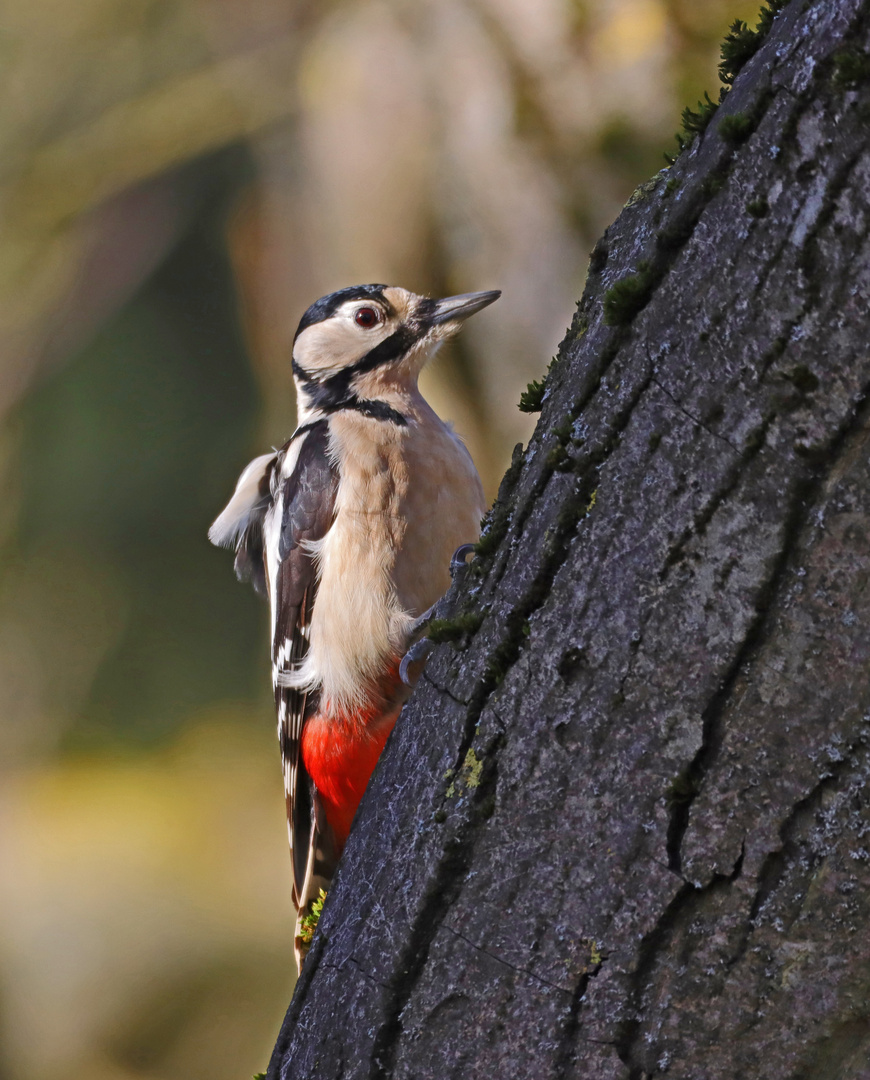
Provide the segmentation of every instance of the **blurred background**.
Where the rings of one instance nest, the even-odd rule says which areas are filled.
[[[304,308],[320,295],[347,284],[379,280],[435,295],[500,287],[503,299],[474,320],[426,376],[426,394],[468,441],[492,496],[516,441],[529,437],[531,421],[515,409],[521,389],[548,366],[582,289],[588,252],[637,184],[662,167],[683,107],[715,87],[719,41],[734,17],[755,20],[754,0],[0,0],[0,922],[0,1080],[230,1080],[264,1068],[292,988],[292,921],[282,792],[268,684],[265,607],[232,577],[231,554],[208,547],[205,535],[246,461],[292,433],[294,410],[289,361],[293,330]]]

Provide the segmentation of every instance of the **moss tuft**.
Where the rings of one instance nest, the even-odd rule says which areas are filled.
[[[819,379],[806,365],[800,364],[785,376],[801,394],[809,394],[815,391],[819,385]]]
[[[434,643],[452,642],[460,640],[467,633],[473,633],[478,630],[483,620],[483,615],[479,613],[467,612],[450,618],[440,619],[432,619],[428,626],[426,636]]]
[[[727,175],[727,172],[716,172],[712,173],[705,178],[701,185],[701,190],[706,200],[710,200],[724,187]]]
[[[529,381],[526,390],[522,392],[518,404],[519,411],[527,413],[536,413],[541,411],[546,390],[546,380],[555,361],[555,356],[548,366],[547,371],[541,379]]]
[[[673,780],[667,789],[665,797],[668,807],[672,809],[679,806],[686,806],[692,802],[700,790],[698,780],[694,775],[691,766],[686,766]]]
[[[679,250],[691,236],[693,226],[690,218],[683,217],[657,231],[655,238],[656,245],[659,249],[667,252]]]
[[[526,413],[533,413],[540,412],[543,402],[543,398],[546,387],[546,380],[545,377],[539,380],[532,380],[527,386],[526,390],[522,392],[518,406],[519,410]]]
[[[643,261],[638,264],[638,273],[619,279],[604,295],[604,316],[606,324],[612,326],[628,325],[639,311],[647,304],[657,281],[657,276],[648,262]]]
[[[722,119],[718,125],[717,130],[725,142],[732,146],[737,146],[745,142],[754,129],[755,123],[752,117],[742,112],[737,112]]]
[[[327,896],[326,890],[320,889],[318,897],[311,902],[310,910],[300,921],[299,937],[305,945],[310,945],[317,927],[322,912],[323,904]]]
[[[488,658],[485,670],[485,679],[491,688],[500,686],[516,655],[518,643],[513,636],[509,636],[496,647]]]
[[[769,211],[769,204],[765,198],[761,197],[747,201],[746,205],[746,210],[752,216],[758,218],[762,218],[766,216]]]
[[[676,157],[693,142],[696,136],[703,134],[716,112],[719,105],[710,99],[709,94],[705,91],[704,100],[697,102],[698,107],[696,111],[687,105],[683,110],[681,116],[682,130],[675,134],[675,139],[677,143],[677,154],[664,154],[666,162],[671,165],[676,161]]]
[[[481,559],[486,558],[495,553],[504,535],[503,531],[494,527],[500,523],[493,515],[484,519],[485,530],[474,547],[475,555]]]
[[[761,9],[755,30],[751,30],[745,21],[737,20],[733,23],[720,48],[719,79],[724,84],[720,92],[718,105],[724,101],[737,75],[760,48],[778,13],[789,0],[770,0]],[[705,100],[698,103],[698,111],[687,108],[682,112],[683,132],[677,134],[678,154],[692,142],[696,134],[702,133],[710,122],[718,106],[705,93]],[[678,156],[665,153],[665,159],[671,165]],[[741,133],[737,141],[743,141],[751,129]],[[723,138],[732,141],[723,131]]]
[[[719,78],[727,86],[732,85],[737,75],[759,49],[770,29],[775,17],[789,0],[771,0],[768,4],[761,7],[755,30],[751,30],[745,22],[737,20],[733,23],[720,48]]]
[[[751,30],[745,22],[738,19],[731,26],[720,47],[719,78],[725,84],[730,86],[739,72],[757,51],[762,41],[756,31]]]
[[[852,47],[838,51],[833,57],[834,69],[833,80],[834,84],[846,88],[851,88],[870,81],[870,55],[865,51]]]
[[[549,452],[546,459],[547,466],[552,470],[558,472],[569,471],[571,466],[571,459],[564,444],[560,443]]]
[[[562,424],[552,429],[552,434],[556,436],[558,442],[549,452],[546,460],[548,467],[555,471],[564,471],[571,468],[571,459],[566,447],[570,440],[573,424],[570,416]]]
[[[776,16],[791,0],[769,0],[769,2],[761,7],[759,14],[759,21],[756,27],[756,31],[763,39],[769,32]]]
[[[710,99],[709,94],[705,91],[703,100],[698,102],[698,110],[692,110],[688,105],[684,108],[681,115],[682,129],[685,134],[691,137],[703,134],[718,109],[718,104]]]

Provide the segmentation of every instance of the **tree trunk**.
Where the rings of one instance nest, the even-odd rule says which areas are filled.
[[[593,252],[587,289],[547,382],[539,428],[505,478],[482,548],[452,600],[465,617],[458,640],[438,647],[368,790],[271,1062],[269,1078],[621,1078],[853,1078],[870,1076],[870,410],[870,4],[856,0],[794,0],[779,16],[706,130],[670,169],[639,191]]]

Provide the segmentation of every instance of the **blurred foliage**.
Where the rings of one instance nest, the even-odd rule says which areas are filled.
[[[6,778],[0,798],[0,854],[6,869],[0,880],[0,909],[3,913],[3,1075],[17,1078],[56,1075],[87,1078],[144,1076],[195,1077],[246,1076],[266,1060],[292,986],[291,947],[281,945],[292,932],[282,793],[273,781],[272,731],[257,723],[258,713],[226,709],[202,713],[173,744],[134,755],[104,752],[68,760],[62,768],[38,765]]]
[[[492,495],[515,443],[532,429],[515,404],[555,351],[582,288],[587,252],[637,184],[661,167],[681,110],[717,86],[718,43],[737,17],[754,25],[757,4],[741,0],[342,0],[319,5],[302,0],[0,0],[0,147],[0,493],[0,743],[3,783],[0,793],[0,1075],[33,1080],[59,1072],[73,1080],[247,1076],[263,1065],[290,989],[292,943],[282,798],[269,699],[265,609],[233,579],[229,554],[208,547],[204,535],[247,460],[293,431],[290,342],[301,311],[320,294],[356,281],[384,281],[439,294],[500,286],[503,300],[475,319],[425,376],[426,394],[467,439]]]
[[[79,747],[108,736],[151,740],[177,728],[193,706],[240,696],[250,699],[266,672],[256,661],[262,651],[262,610],[253,595],[238,588],[224,556],[203,545],[203,526],[226,495],[235,470],[251,442],[257,395],[245,351],[223,235],[225,206],[206,195],[197,206],[188,231],[129,302],[109,318],[71,364],[35,390],[27,404],[22,441],[20,545],[28,562],[32,552],[58,564],[73,562],[89,565],[89,589],[99,589],[99,566],[112,567],[113,594],[105,606],[118,605],[123,613],[108,615],[118,624],[106,658],[95,673],[91,690],[62,745]],[[222,163],[211,158],[200,166],[207,190]],[[54,696],[62,700],[62,683]]]

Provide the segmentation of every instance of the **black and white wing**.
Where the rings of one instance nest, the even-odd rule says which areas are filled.
[[[281,450],[255,459],[242,473],[230,502],[209,530],[209,539],[218,546],[236,546],[235,570],[240,580],[250,580],[257,592],[270,597],[273,627],[272,664],[293,871],[293,900],[301,916],[322,887],[328,887],[337,859],[334,841],[313,784],[301,760],[301,741],[303,721],[317,705],[318,687],[297,688],[293,679],[308,651],[310,623],[317,591],[318,571],[312,545],[323,538],[333,524],[339,475],[328,454],[328,421],[323,420],[299,430]],[[302,948],[297,937],[297,954]]]
[[[246,467],[240,477],[232,498],[211,527],[208,534],[210,541],[217,546],[236,547],[235,571],[240,580],[251,582],[256,591],[265,596],[267,592],[265,576],[263,527],[266,514],[272,504],[272,479],[278,457],[277,451],[257,458]]]
[[[319,887],[328,885],[337,860],[333,840],[314,787],[301,760],[301,735],[304,720],[317,705],[318,687],[309,685],[301,689],[292,684],[308,651],[311,618],[316,598],[318,573],[312,546],[326,535],[334,521],[338,473],[328,454],[328,422],[323,419],[295,437],[302,443],[288,447],[288,461],[295,454],[294,468],[275,492],[274,520],[267,532],[267,565],[271,574],[274,635],[272,660],[294,881],[293,898],[298,911],[303,912],[311,900],[317,898]]]

